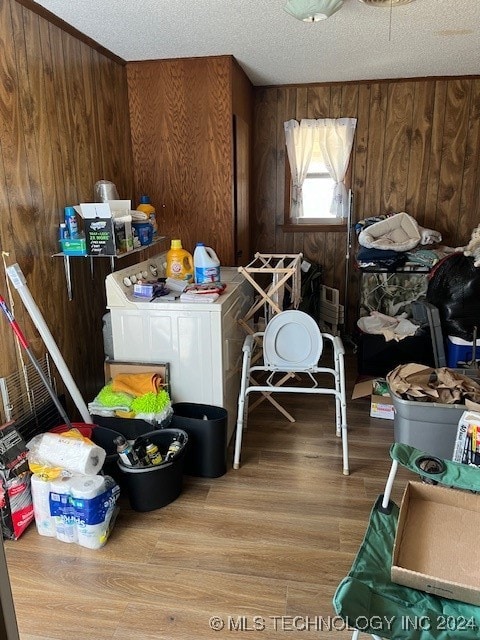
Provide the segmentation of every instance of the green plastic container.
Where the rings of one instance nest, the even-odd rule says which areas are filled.
[[[79,256],[83,256],[87,255],[86,240],[85,238],[76,238],[72,239],[61,239],[60,244],[62,252],[66,255]]]

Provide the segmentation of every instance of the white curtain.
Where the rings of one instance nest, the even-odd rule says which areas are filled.
[[[348,214],[348,196],[344,181],[349,162],[357,120],[353,118],[342,118],[338,119],[320,119],[316,120],[304,119],[299,123],[295,120],[290,120],[284,124],[287,150],[292,176],[292,204],[291,217],[303,217],[303,207],[302,188],[312,156],[314,146],[318,145],[322,159],[326,166],[328,173],[335,183],[334,193],[330,209],[332,216],[339,218],[345,218]]]
[[[284,123],[287,151],[292,176],[291,213],[291,218],[299,218],[303,217],[303,203],[302,188],[312,156],[314,142],[314,138],[313,134],[315,126],[315,121],[311,120],[302,120],[299,124],[295,119]]]

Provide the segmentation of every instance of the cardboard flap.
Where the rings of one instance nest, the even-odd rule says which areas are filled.
[[[370,396],[372,392],[373,386],[373,380],[367,380],[362,382],[355,384],[352,394],[352,399],[356,399]]]
[[[108,219],[112,218],[110,206],[108,203],[82,203],[78,206],[74,206],[75,211],[84,219],[93,219],[97,218]]]

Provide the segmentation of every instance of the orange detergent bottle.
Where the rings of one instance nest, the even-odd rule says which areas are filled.
[[[182,247],[181,239],[173,239],[171,242],[171,247],[166,256],[166,277],[181,280],[189,283],[193,283],[194,268],[192,255]]]

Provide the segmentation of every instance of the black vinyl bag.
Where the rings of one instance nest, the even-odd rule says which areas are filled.
[[[439,311],[443,334],[458,337],[469,342],[473,341],[473,326],[478,327],[480,334],[480,268],[474,267],[474,259],[459,252],[448,256],[444,259],[434,268],[429,281],[426,295],[427,301],[436,306]]]

